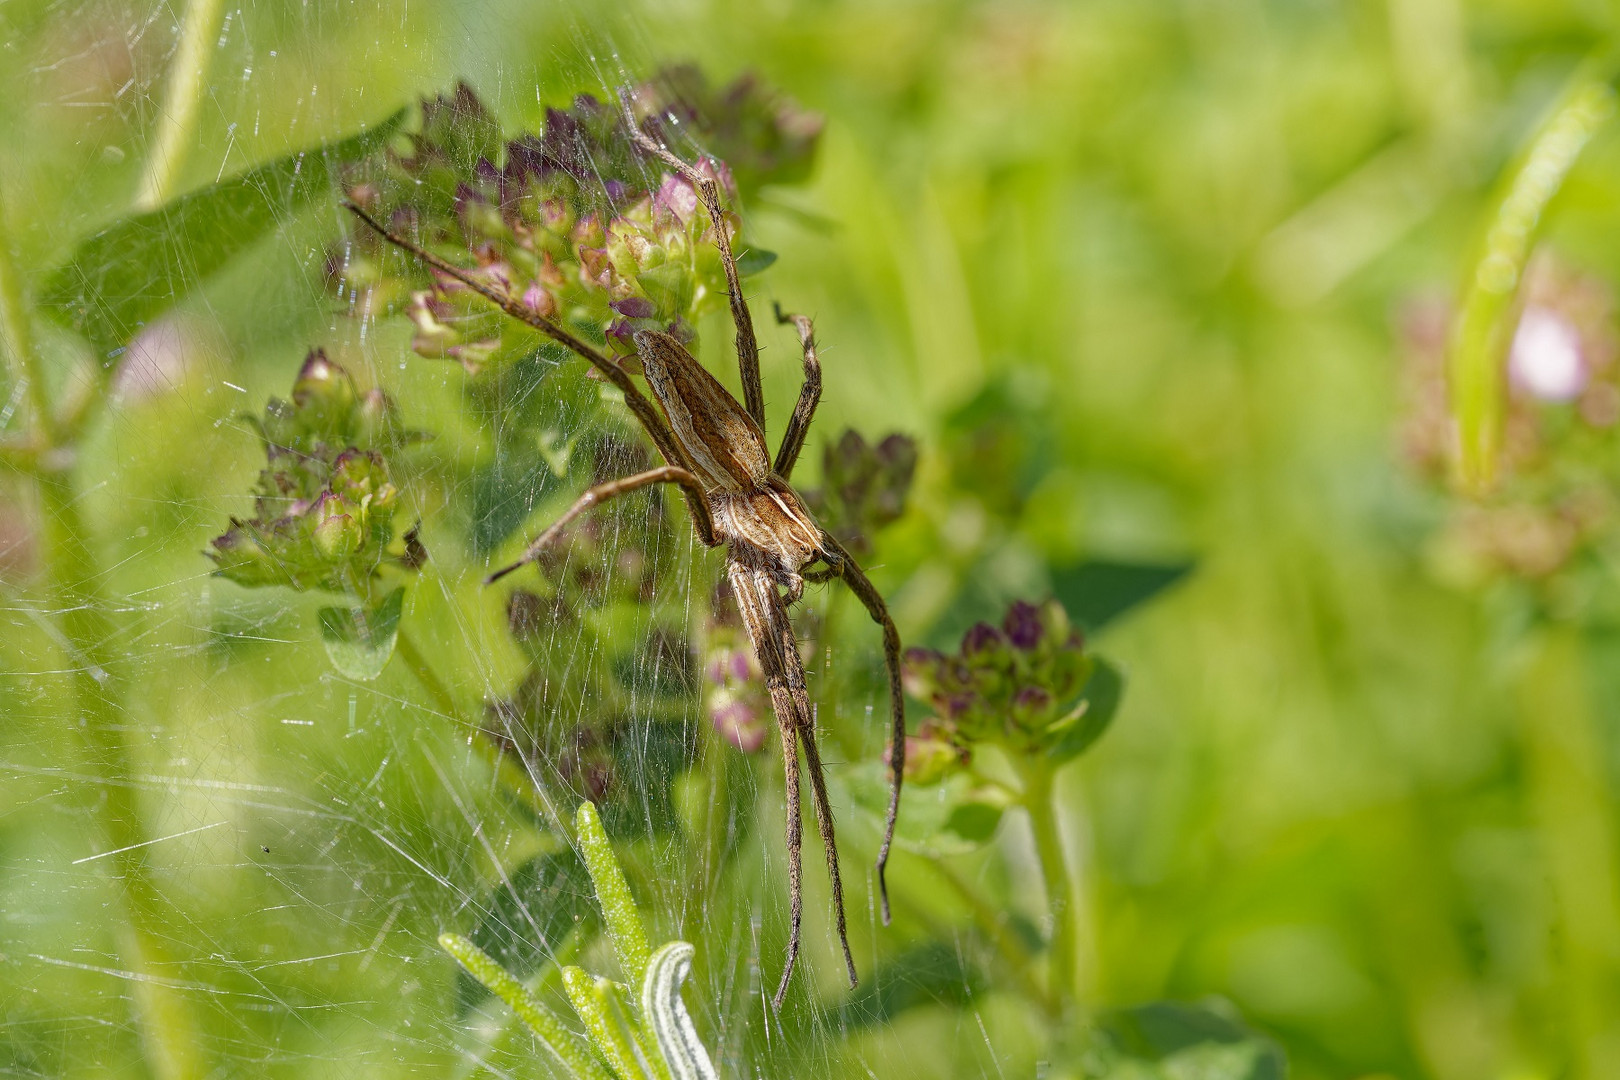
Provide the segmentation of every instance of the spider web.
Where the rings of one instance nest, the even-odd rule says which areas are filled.
[[[785,915],[778,765],[769,756],[728,762],[741,792],[718,830],[737,850],[711,894],[678,875],[678,802],[707,798],[702,756],[683,765],[673,797],[661,789],[648,715],[682,744],[714,743],[697,694],[659,688],[691,678],[688,633],[703,618],[720,563],[692,542],[675,500],[638,497],[600,519],[593,549],[565,556],[561,570],[621,580],[625,548],[672,543],[655,603],[619,606],[597,644],[575,625],[542,624],[517,648],[504,607],[509,590],[480,587],[491,543],[535,527],[585,485],[591,433],[614,427],[591,392],[543,409],[554,453],[578,452],[546,485],[501,458],[502,419],[480,431],[459,368],[410,354],[404,319],[357,319],[326,291],[322,256],[340,221],[331,207],[298,217],[134,338],[120,358],[107,415],[83,449],[77,507],[91,535],[107,622],[98,646],[123,753],[83,740],[68,668],[82,664],[41,581],[46,530],[69,523],[33,513],[20,484],[7,491],[4,604],[0,846],[0,1074],[178,1076],[202,1062],[221,1075],[551,1075],[509,1012],[460,977],[435,940],[446,929],[470,933],[527,975],[543,969],[591,907],[578,879],[556,867],[557,841],[494,777],[473,726],[518,738],[495,705],[515,694],[534,656],[571,688],[591,684],[617,661],[630,694],[619,759],[619,834],[656,941],[686,933],[710,956],[686,994],[724,1075],[822,1074],[837,1059],[886,1076],[881,1039],[837,1049],[853,1029],[840,990],[823,872],[808,849],[807,953],[787,1016],[775,1018],[763,1001],[780,968]],[[622,56],[680,58],[700,43],[635,23],[512,4],[477,12],[403,4],[221,6],[205,47],[207,72],[170,195],[379,119],[414,96],[466,77],[513,130],[577,90],[607,96],[634,71]],[[319,596],[238,588],[213,577],[200,551],[230,515],[243,513],[259,445],[243,417],[286,390],[304,350],[316,346],[399,401],[404,422],[434,437],[398,464],[432,561],[408,595],[404,625],[457,706],[452,716],[396,660],[374,683],[345,678],[330,667],[314,632]],[[2,74],[18,109],[2,125],[24,157],[2,171],[24,266],[48,267],[87,230],[128,211],[173,109],[166,87],[181,59],[184,8],[91,1],[0,9],[15,34]],[[834,771],[846,756],[874,760],[881,746],[881,700],[871,693],[840,698]],[[97,824],[114,786],[139,809],[140,851],[115,850]],[[60,396],[86,377],[83,345],[48,328],[41,343]],[[845,873],[860,885],[874,838],[841,807]],[[191,1058],[168,1062],[140,1022],[168,1001],[187,1015],[165,1020]],[[547,700],[560,730],[590,723],[596,705],[584,695]],[[527,763],[559,802],[581,781],[541,753]],[[792,338],[782,335],[767,365],[767,385],[797,387]],[[136,904],[156,931],[144,964],[133,964],[125,922]],[[702,328],[710,369],[723,370],[730,328],[715,320]],[[547,360],[521,393],[545,396],[572,377]],[[865,883],[851,919],[869,941],[878,932]],[[119,874],[134,865],[152,890],[132,900]],[[574,958],[592,970],[613,972],[599,943]],[[678,635],[674,650],[641,649],[661,628]],[[866,663],[828,652],[823,665]]]

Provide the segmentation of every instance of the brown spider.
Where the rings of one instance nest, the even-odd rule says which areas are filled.
[[[818,828],[826,854],[841,945],[851,987],[857,979],[849,944],[834,828],[808,693],[787,608],[801,597],[805,583],[843,579],[882,629],[891,703],[890,759],[891,789],[884,836],[876,862],[884,925],[891,920],[884,872],[892,844],[903,779],[905,739],[899,636],[882,598],[847,550],[816,523],[788,481],[820,398],[821,376],[810,318],[775,311],[779,322],[793,324],[801,341],[804,384],[772,466],[764,434],[764,407],[758,345],[723,219],[718,184],[651,139],[636,120],[629,95],[621,94],[625,118],[636,144],[673,168],[695,187],[711,221],[726,280],[744,397],[742,405],[673,338],[661,332],[639,331],[633,339],[656,410],[619,363],[509,296],[389,230],[352,202],[346,207],[385,239],[485,297],[498,308],[581,356],[618,389],[667,463],[661,467],[590,488],[512,564],[488,576],[489,583],[535,559],[573,519],[594,505],[651,484],[679,484],[699,539],[707,546],[727,546],[727,575],[771,694],[784,754],[790,894],[790,934],[784,970],[773,1001],[780,1008],[796,962],[800,943],[802,906],[801,827],[797,742],[804,747]]]

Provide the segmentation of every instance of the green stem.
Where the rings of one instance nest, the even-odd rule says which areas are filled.
[[[1044,883],[1052,930],[1049,946],[1049,990],[1061,1003],[1076,1000],[1076,948],[1078,940],[1074,889],[1061,841],[1053,798],[1053,769],[1044,756],[1033,756],[1021,765],[1025,783],[1023,804],[1029,815]]]
[[[1506,359],[1518,321],[1517,298],[1545,210],[1590,139],[1616,111],[1616,95],[1612,85],[1618,58],[1608,45],[1598,55],[1575,70],[1553,110],[1531,136],[1521,157],[1507,172],[1467,281],[1464,303],[1450,342],[1448,362],[1451,407],[1457,426],[1459,480],[1472,492],[1483,493],[1493,484],[1506,408]]]
[[[187,7],[176,55],[170,70],[153,149],[148,159],[135,205],[137,210],[153,210],[164,203],[186,158],[187,140],[193,137],[196,118],[207,82],[212,50],[218,38],[223,11],[221,0],[191,0]]]
[[[489,765],[503,787],[529,810],[546,820],[556,834],[567,837],[570,832],[556,809],[523,769],[496,745],[483,729],[462,715],[453,696],[406,630],[402,628],[398,631],[395,650],[440,713],[474,732],[472,744]]]
[[[172,916],[155,882],[148,860],[150,839],[142,828],[129,748],[123,734],[127,719],[121,683],[110,662],[109,645],[116,632],[96,583],[102,579],[86,542],[87,533],[78,506],[80,495],[64,475],[54,474],[40,477],[51,607],[58,612],[88,764],[99,787],[96,814],[111,879],[124,912],[118,939],[122,963],[133,975],[130,982],[147,1059],[159,1080],[186,1080],[209,1073],[201,1051],[202,1037],[186,1000],[172,984],[177,966],[167,943]]]
[[[966,905],[975,922],[997,951],[1007,969],[1018,981],[1026,994],[1052,1017],[1061,1015],[1061,1001],[1053,991],[1042,986],[1031,974],[1033,956],[1025,945],[1008,927],[1005,912],[993,905],[952,867],[938,857],[920,856]]]
[[[42,360],[33,337],[30,313],[11,243],[11,233],[8,227],[4,199],[0,197],[0,342],[4,345],[13,378],[26,381],[27,399],[39,429],[50,442],[55,443],[59,434],[50,408]]]

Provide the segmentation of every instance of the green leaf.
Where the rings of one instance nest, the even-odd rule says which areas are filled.
[[[598,923],[589,877],[581,858],[572,848],[565,847],[558,851],[539,855],[508,874],[479,907],[484,914],[471,936],[472,942],[495,959],[506,970],[526,975],[552,956],[570,933],[583,926],[588,933]],[[480,998],[477,981],[467,977],[458,987],[458,1001],[464,1010]]]
[[[1153,1063],[1157,1067],[1145,1075],[1166,1080],[1284,1080],[1287,1062],[1280,1048],[1269,1039],[1250,1030],[1241,1021],[1214,1008],[1167,1002],[1161,1002],[1104,1013],[1099,1019],[1096,1034],[1104,1069],[1089,1074],[1100,1079],[1145,1076],[1138,1063]]]
[[[1616,95],[1610,81],[1615,77],[1616,56],[1606,43],[1597,59],[1580,66],[1569,79],[1557,103],[1533,133],[1517,162],[1506,172],[1484,236],[1470,269],[1462,312],[1454,325],[1448,360],[1451,407],[1456,422],[1460,480],[1477,493],[1493,484],[1506,409],[1506,360],[1518,320],[1517,296],[1547,207],[1592,136],[1616,113]]]
[[[646,933],[620,865],[592,803],[583,802],[576,813],[576,824],[580,851],[588,870],[623,973],[629,984],[639,986],[645,977],[650,951]]]
[[[644,1080],[649,1077],[649,1070],[643,1067],[645,1056],[637,1041],[637,1026],[629,1014],[620,985],[593,975],[576,966],[568,966],[561,970],[565,992],[592,1040],[615,1074],[623,1080]]]
[[[984,976],[965,959],[959,949],[947,943],[935,941],[918,946],[884,962],[874,976],[865,980],[838,1008],[837,1024],[855,1029],[876,1027],[889,1023],[902,1012],[915,1007],[929,1005],[953,1007],[966,1006],[985,986]]]
[[[718,1075],[680,996],[681,987],[689,973],[695,946],[683,941],[671,941],[658,949],[650,959],[642,990],[642,1009],[644,1022],[650,1030],[673,1080],[718,1080]]]
[[[366,681],[377,679],[393,654],[397,640],[405,589],[401,587],[392,591],[373,607],[325,607],[318,611],[322,641],[333,667],[345,677]]]
[[[741,253],[736,259],[738,273],[740,277],[748,277],[762,272],[776,262],[778,258],[777,253],[765,249],[755,248],[749,248]]]
[[[341,141],[298,152],[182,196],[154,210],[121,219],[82,242],[67,263],[50,275],[41,294],[41,308],[88,338],[103,359],[110,357],[146,324],[169,308],[236,256],[285,223],[291,213],[330,192],[343,165],[362,160],[385,146],[406,115],[403,109],[371,129]]]
[[[1105,560],[1088,560],[1053,573],[1053,592],[1074,621],[1093,633],[1182,579],[1193,569],[1192,562],[1160,563],[1128,563]]]
[[[1076,722],[1065,730],[1060,738],[1047,749],[1048,757],[1057,763],[1065,762],[1085,752],[1105,733],[1117,712],[1123,696],[1125,682],[1123,672],[1106,658],[1094,657],[1094,671],[1086,683],[1080,699],[1083,711]]]
[[[589,1047],[563,1025],[562,1021],[524,986],[469,940],[457,934],[447,933],[439,937],[439,944],[461,964],[464,969],[514,1010],[545,1047],[565,1067],[568,1076],[582,1080],[618,1080],[615,1076],[597,1062]]]
[[[938,783],[926,786],[908,785],[895,831],[896,842],[905,849],[936,857],[965,854],[979,848],[992,837],[1009,799],[1005,791],[982,785],[966,773],[957,773]],[[869,761],[843,769],[831,783],[848,791],[854,807],[876,830],[886,817],[888,798],[888,775],[881,762]]]

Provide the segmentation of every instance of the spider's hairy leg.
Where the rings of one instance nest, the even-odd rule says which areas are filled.
[[[476,279],[465,270],[390,230],[353,201],[344,201],[343,206],[383,239],[479,294],[506,314],[557,342],[584,359],[623,394],[625,401],[667,463],[690,471],[691,464],[662,416],[636,385],[623,367],[549,319],[533,311],[514,298]],[[700,536],[710,536],[707,511],[701,497],[683,485],[689,513]]]
[[[812,788],[812,802],[827,863],[832,888],[838,936],[841,944],[850,988],[857,986],[858,979],[847,935],[846,916],[832,810],[825,780],[825,772],[816,737],[813,718],[806,705],[800,737],[805,753],[805,761]],[[800,672],[796,693],[807,697]]]
[[[672,466],[664,466],[638,474],[594,486],[585,492],[553,523],[529,544],[520,558],[486,577],[485,584],[491,584],[535,559],[560,536],[562,531],[569,523],[587,510],[619,496],[653,484],[677,483],[687,492],[689,505],[694,507],[694,519],[700,540],[707,546],[715,546],[717,542],[703,492],[696,477],[686,470]]]
[[[701,173],[646,134],[635,117],[631,91],[627,88],[620,91],[620,101],[629,132],[637,145],[667,164],[694,186],[711,220],[715,241],[727,282],[728,300],[736,334],[736,346],[745,408],[763,432],[765,424],[764,399],[759,360],[759,348],[750,311],[741,290],[739,273],[725,226],[718,183]]]
[[[801,939],[802,905],[802,825],[800,819],[798,744],[803,742],[809,763],[818,827],[827,857],[839,935],[851,987],[856,984],[856,973],[847,937],[847,924],[831,814],[802,669],[786,608],[767,572],[733,559],[728,562],[728,576],[770,692],[783,747],[787,802],[786,832],[789,862],[790,936],[785,967],[772,1003],[780,1009],[795,966]]]
[[[849,552],[831,534],[823,534],[824,550],[821,556],[828,565],[827,577],[840,577],[866,608],[870,616],[882,628],[891,707],[891,726],[889,735],[890,779],[890,799],[887,811],[884,836],[876,862],[881,901],[882,922],[887,925],[892,921],[886,882],[886,867],[893,841],[902,790],[905,759],[905,723],[903,690],[901,674],[901,641],[884,600]]]
[[[785,431],[775,460],[774,471],[785,480],[789,479],[801,451],[821,396],[822,384],[821,370],[811,320],[808,316],[784,313],[779,304],[774,307],[776,320],[781,324],[791,323],[797,331],[802,349],[804,380],[797,403]]]

